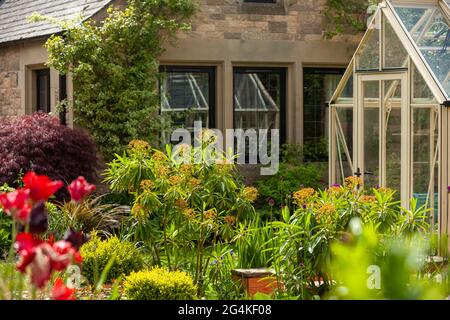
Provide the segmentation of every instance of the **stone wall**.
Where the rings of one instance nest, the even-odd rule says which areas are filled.
[[[20,48],[17,46],[9,46],[5,47],[0,47],[0,116],[13,116],[19,114],[21,106],[19,82],[20,60]]]
[[[297,41],[322,40],[325,27],[323,11],[328,0],[278,0],[277,4],[255,3],[246,3],[242,0],[201,0],[201,5],[193,21],[192,32],[183,36],[206,39],[230,39],[253,40],[278,40]]]

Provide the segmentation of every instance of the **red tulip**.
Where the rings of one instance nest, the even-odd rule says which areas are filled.
[[[29,201],[29,197],[30,191],[26,189],[18,189],[12,192],[4,193],[0,193],[0,204],[6,213],[12,216],[13,218],[18,220],[23,223],[27,223],[28,221],[31,210],[31,206],[28,201]]]
[[[73,201],[78,202],[94,191],[95,191],[96,187],[95,185],[91,184],[88,183],[85,179],[85,178],[80,176],[69,185],[68,188],[70,194]]]
[[[31,271],[31,281],[36,287],[41,288],[46,284],[51,277],[52,271],[64,271],[72,262],[81,263],[81,257],[77,250],[73,248],[69,242],[65,241],[60,241],[52,243],[37,239],[28,233],[21,233],[17,235],[15,245],[20,257],[17,268],[20,272],[25,273],[28,267]]]
[[[53,181],[48,177],[44,175],[38,175],[33,172],[29,172],[24,176],[23,181],[25,185],[25,188],[30,190],[30,198],[34,201],[46,201],[57,191],[62,187],[63,183],[60,181]]]
[[[60,278],[57,278],[51,291],[51,295],[53,300],[75,300],[74,294],[75,290],[67,287],[64,283]]]

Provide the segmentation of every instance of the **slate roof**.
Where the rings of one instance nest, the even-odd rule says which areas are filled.
[[[36,11],[41,14],[57,18],[67,19],[74,18],[82,12],[83,17],[89,18],[107,5],[112,0],[0,0],[0,44],[8,42],[38,37],[45,36],[61,31],[59,28],[46,22],[34,23],[29,23],[26,18]]]

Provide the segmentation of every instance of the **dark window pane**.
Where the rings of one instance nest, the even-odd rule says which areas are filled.
[[[286,87],[286,72],[284,68],[236,68],[234,71],[234,129],[253,129],[257,130],[264,129],[268,129],[268,143],[271,144],[271,129],[280,129],[280,143],[284,143],[285,135],[284,121],[285,113]],[[250,147],[246,146],[247,155]]]
[[[215,69],[203,67],[167,67],[163,69],[166,74],[161,84],[161,111],[170,115],[173,128],[185,128],[189,130],[193,130],[195,121],[201,121],[203,127],[214,127],[215,89]],[[167,142],[168,137],[162,137]]]
[[[309,152],[320,154],[320,156],[309,159],[307,155],[305,155],[307,161],[317,160],[326,161],[327,156],[323,151],[323,143],[326,139],[328,122],[327,111],[328,113],[327,105],[333,94],[345,70],[341,69],[311,68],[304,68],[304,143],[308,145]],[[350,86],[347,90],[351,93],[352,87]]]
[[[36,110],[48,113],[50,112],[50,74],[49,69],[39,70],[35,71],[36,77]]]

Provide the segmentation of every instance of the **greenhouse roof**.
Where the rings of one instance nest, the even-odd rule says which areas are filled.
[[[438,102],[450,106],[450,0],[387,0],[379,4],[366,33],[351,62],[348,70],[331,101],[336,101],[337,97],[345,90],[346,83],[353,70],[378,71],[387,71],[398,68],[407,67],[408,55],[422,76]],[[397,47],[397,51],[392,59],[402,60],[391,66],[380,55],[386,46],[393,47]],[[380,42],[384,40],[383,34],[391,33],[397,41],[393,41],[389,44],[383,44],[378,52]],[[383,32],[379,32],[382,22],[381,15],[388,25]],[[365,52],[372,52],[370,59],[355,58],[367,55]],[[401,59],[402,54],[406,55],[406,59]]]

